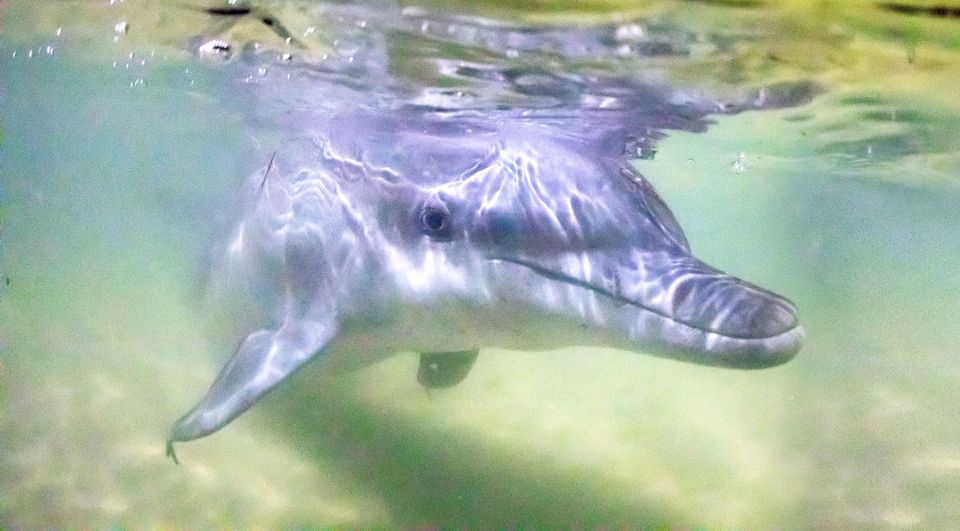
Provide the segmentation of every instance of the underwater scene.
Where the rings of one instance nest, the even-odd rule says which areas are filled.
[[[960,519],[960,5],[926,0],[616,0],[192,1],[124,0],[45,2],[14,0],[0,6],[0,528],[385,527],[953,528]]]

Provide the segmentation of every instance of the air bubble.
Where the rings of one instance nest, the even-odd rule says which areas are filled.
[[[635,24],[627,24],[616,28],[615,35],[616,40],[622,42],[637,42],[645,38],[645,32],[642,26]]]
[[[733,168],[736,172],[741,173],[746,170],[746,156],[744,152],[740,152],[737,158],[733,164]]]
[[[213,39],[206,42],[198,48],[198,54],[206,56],[225,56],[231,51],[231,45],[226,41],[219,39]]]

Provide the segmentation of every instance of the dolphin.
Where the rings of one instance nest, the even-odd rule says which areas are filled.
[[[172,427],[168,443],[193,440],[219,430],[308,361],[317,358],[372,358],[398,351],[423,352],[417,379],[426,387],[447,387],[464,378],[482,346],[541,351],[572,345],[594,345],[646,353],[707,365],[747,369],[776,366],[794,357],[804,336],[794,306],[785,298],[720,271],[695,257],[677,220],[649,182],[621,157],[607,155],[588,140],[537,120],[458,116],[418,109],[386,116],[358,113],[331,118],[338,134],[293,143],[252,178],[256,197],[228,245],[228,260],[267,288],[273,317],[271,325],[248,334],[201,401]]]
[[[240,343],[203,398],[174,424],[167,439],[167,454],[176,461],[173,444],[203,437],[224,427],[306,363],[318,359],[346,366],[369,362],[402,350],[422,353],[416,379],[427,389],[453,386],[465,378],[483,346],[539,352],[572,345],[609,347],[717,367],[756,369],[780,365],[796,355],[805,336],[794,305],[784,297],[716,269],[694,256],[678,221],[650,183],[628,161],[639,153],[648,154],[665,130],[705,131],[707,115],[797,104],[809,95],[803,84],[765,91],[741,104],[719,105],[635,80],[557,75],[541,70],[458,69],[458,75],[511,86],[514,96],[528,96],[544,105],[505,105],[493,99],[459,107],[425,92],[365,86],[342,73],[301,67],[272,70],[274,78],[251,83],[262,100],[257,107],[279,124],[286,137],[264,168],[250,175],[246,187],[249,200],[223,252],[223,273],[248,290],[265,315]]]

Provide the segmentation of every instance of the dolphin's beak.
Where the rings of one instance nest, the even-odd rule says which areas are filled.
[[[794,305],[786,298],[718,270],[687,254],[668,260],[669,267],[663,268],[662,259],[648,257],[642,267],[621,273],[621,295],[632,304],[660,314],[665,318],[662,328],[664,339],[677,350],[668,349],[667,355],[700,363],[740,368],[763,368],[781,364],[789,360],[798,352],[804,335]]]
[[[632,252],[617,256],[594,251],[545,260],[541,258],[500,258],[525,267],[540,276],[595,292],[599,301],[606,301],[612,304],[599,304],[596,316],[599,325],[619,329],[639,349],[661,356],[703,364],[739,368],[761,368],[775,366],[790,360],[798,351],[804,336],[794,305],[783,297],[713,268],[684,251],[673,249],[657,252]]]

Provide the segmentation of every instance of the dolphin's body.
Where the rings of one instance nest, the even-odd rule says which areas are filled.
[[[422,352],[419,381],[429,387],[447,387],[465,377],[481,346],[537,351],[578,344],[612,347],[709,365],[751,369],[779,365],[795,355],[804,336],[792,304],[780,296],[716,270],[693,256],[680,225],[649,183],[633,169],[622,153],[625,139],[638,138],[650,145],[663,129],[703,130],[705,115],[718,109],[678,100],[675,95],[635,83],[597,83],[582,91],[613,94],[618,105],[586,109],[453,109],[378,99],[350,99],[348,87],[324,88],[340,94],[335,104],[285,119],[299,122],[296,138],[283,144],[267,167],[250,178],[252,200],[227,249],[225,263],[234,275],[249,281],[268,315],[262,328],[249,333],[203,399],[173,426],[168,444],[200,438],[224,426],[311,359],[374,359],[398,351]],[[300,90],[301,101],[313,96]]]

